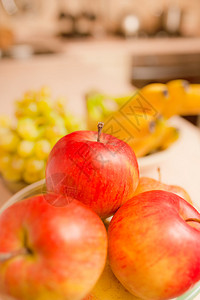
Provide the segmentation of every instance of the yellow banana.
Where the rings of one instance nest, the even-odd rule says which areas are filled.
[[[134,92],[133,96],[113,97],[96,92],[92,92],[87,95],[86,99],[88,115],[87,122],[88,120],[88,129],[92,130],[96,130],[97,122],[100,120],[104,122],[110,118],[120,118],[125,125],[127,120],[129,121],[128,131],[130,131],[130,122],[137,127],[139,118],[137,116],[138,111],[144,115],[151,115],[156,118],[158,114],[162,114],[165,118],[169,118],[174,115],[187,115],[200,114],[200,84],[190,84],[185,80],[179,79],[170,81],[166,84],[156,83],[150,84],[135,92]],[[115,112],[119,112],[116,117]],[[141,129],[141,135],[143,134]]]
[[[109,128],[115,124],[115,128],[117,124],[123,128],[128,131],[128,135],[140,136],[149,134],[152,129],[154,120],[159,114],[158,110],[152,106],[150,102],[145,99],[141,94],[137,92],[132,96],[128,96],[117,98],[110,97],[99,93],[94,92],[89,94],[86,98],[87,110],[87,122],[89,130],[96,130],[97,123],[100,121],[104,122]],[[105,132],[105,126],[104,129]]]
[[[138,91],[131,97],[127,96],[115,98],[94,91],[87,96],[86,100],[88,112],[87,121],[89,130],[96,130],[97,124],[100,121],[104,122],[104,132],[112,135],[128,143],[134,150],[137,157],[140,157],[146,155],[159,149],[166,149],[174,141],[179,137],[176,131],[168,126],[166,120],[160,118],[160,112],[164,113],[167,118],[180,111],[181,99],[187,95],[188,83],[182,80],[173,80],[166,85],[160,83],[150,84]],[[193,92],[198,90],[199,86],[195,85],[193,88]]]
[[[159,83],[153,83],[148,85],[147,85],[140,90],[139,93],[145,100],[149,102],[149,103],[159,114],[163,114],[164,110],[165,111],[167,103],[168,103],[169,95],[168,88],[165,84]]]
[[[159,148],[163,141],[163,136],[165,135],[166,127],[167,129],[167,124],[165,120],[163,119],[158,119],[156,122],[156,124],[155,131],[147,136],[143,138],[134,140],[130,143],[129,143],[138,158],[154,152]]]
[[[156,121],[156,120],[153,116],[145,114],[144,116],[140,111],[136,111],[131,115],[123,115],[119,112],[117,112],[105,121],[104,126],[104,130],[103,128],[104,133],[110,134],[130,144],[136,139],[138,139],[146,137],[150,134],[155,131]]]
[[[180,108],[179,114],[184,115],[196,115],[200,114],[200,84],[191,84],[189,85],[184,98],[182,102],[182,104]]]
[[[183,104],[189,85],[189,84],[186,80],[182,80],[180,79],[178,80],[173,80],[168,82],[167,85],[169,93],[169,97],[168,102],[166,108],[164,112],[164,116],[167,118],[177,114],[180,114],[181,108]]]
[[[169,118],[174,115],[191,115],[200,114],[200,84],[190,84],[188,81],[181,79],[180,79],[170,81],[166,84],[156,83],[148,85],[141,89],[139,92],[156,110],[166,118]]]
[[[174,115],[191,115],[200,114],[200,84],[189,84],[189,82],[188,81],[179,79],[180,80],[174,80],[167,83],[167,85],[169,92],[169,99],[165,110],[162,114],[167,118],[168,118]]]
[[[83,300],[141,300],[128,292],[118,280],[113,273],[109,265],[109,262],[107,261],[105,268],[100,278],[88,297],[87,297]]]
[[[168,127],[166,127],[165,133],[163,135],[159,148],[160,150],[164,150],[170,147],[172,143],[173,144],[179,137],[179,130],[177,128],[170,126]]]

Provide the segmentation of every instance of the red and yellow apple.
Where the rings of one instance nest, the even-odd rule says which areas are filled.
[[[46,194],[36,196],[22,201],[15,204],[6,209],[0,216],[0,292],[19,300],[81,300],[88,294],[95,284],[102,272],[105,264],[107,251],[107,234],[104,226],[100,218],[90,209],[78,201],[63,196],[62,200],[60,196]]]
[[[137,160],[133,151],[130,146],[123,141],[107,134],[101,134],[91,131],[77,131],[66,136],[59,140],[50,153],[46,169],[46,183],[48,191],[70,196],[82,202],[94,210],[100,217],[105,218],[112,215],[123,203],[132,197],[138,184],[139,178],[139,173]]]
[[[162,190],[174,193],[181,197],[191,204],[193,204],[191,199],[189,195],[185,189],[177,185],[169,185],[162,182],[149,177],[142,177],[139,179],[139,183],[134,195],[148,191],[153,190]]]
[[[172,193],[165,191],[154,190],[142,193],[135,196],[124,204],[116,213],[112,219],[108,229],[108,251],[110,264],[114,273],[119,280],[129,292],[143,299],[150,300],[161,300],[175,298],[187,291],[190,287],[200,279],[200,215],[195,208],[182,198]]]

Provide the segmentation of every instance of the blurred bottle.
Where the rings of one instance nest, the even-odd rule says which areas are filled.
[[[101,36],[105,32],[104,29],[102,7],[101,0],[71,0],[65,1],[67,0],[61,0],[59,2],[58,26],[59,34],[64,37],[83,37],[92,36],[97,37]]]
[[[140,22],[139,18],[136,14],[132,13],[130,13],[123,16],[120,22],[119,31],[124,37],[129,38],[137,37],[139,33],[140,27]]]
[[[183,10],[178,6],[174,5],[170,5],[163,15],[163,27],[166,32],[170,35],[173,36],[177,36],[181,35],[181,27],[183,15]]]

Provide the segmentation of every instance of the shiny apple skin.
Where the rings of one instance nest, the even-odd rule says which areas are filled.
[[[0,217],[0,253],[7,253],[15,251],[22,248],[27,245],[31,252],[30,254],[18,256],[0,264],[0,294],[5,294],[19,300],[79,300],[84,298],[88,294],[95,284],[102,272],[105,264],[107,249],[107,234],[104,226],[101,220],[94,212],[84,205],[76,200],[72,200],[69,204],[55,207],[47,199],[46,195],[41,195],[27,199],[15,204],[2,213]]]
[[[106,134],[101,134],[101,142],[97,142],[97,132],[89,131],[77,131],[66,136],[59,140],[50,153],[46,169],[46,182],[48,191],[70,196],[82,202],[94,210],[100,217],[105,218],[112,215],[123,203],[132,197],[137,187],[139,180],[139,173],[137,160],[133,151],[129,145],[122,141],[110,135]]]
[[[134,195],[136,195],[140,193],[152,190],[162,190],[174,193],[181,197],[191,204],[193,204],[191,199],[189,195],[185,189],[179,186],[175,185],[170,185],[163,183],[162,182],[149,177],[141,177],[139,181],[139,183]]]
[[[128,201],[118,210],[111,221],[108,231],[108,253],[111,267],[114,273],[119,280],[129,291],[142,299],[151,300],[161,300],[175,298],[182,294],[200,279],[200,224],[195,222],[186,222],[185,220],[189,218],[195,218],[200,219],[200,214],[187,202],[182,198],[170,192],[156,191],[149,191],[139,194]]]

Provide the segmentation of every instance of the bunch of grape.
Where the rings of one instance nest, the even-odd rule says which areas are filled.
[[[75,117],[66,112],[64,101],[62,98],[52,101],[49,89],[46,86],[37,91],[29,91],[24,94],[23,98],[16,102],[15,112],[16,118],[14,125],[9,118],[4,116],[0,117],[0,173],[6,181],[13,182],[21,181],[29,184],[39,180],[45,177],[45,165],[50,151],[56,142],[65,135],[73,131],[80,129],[80,125]]]

